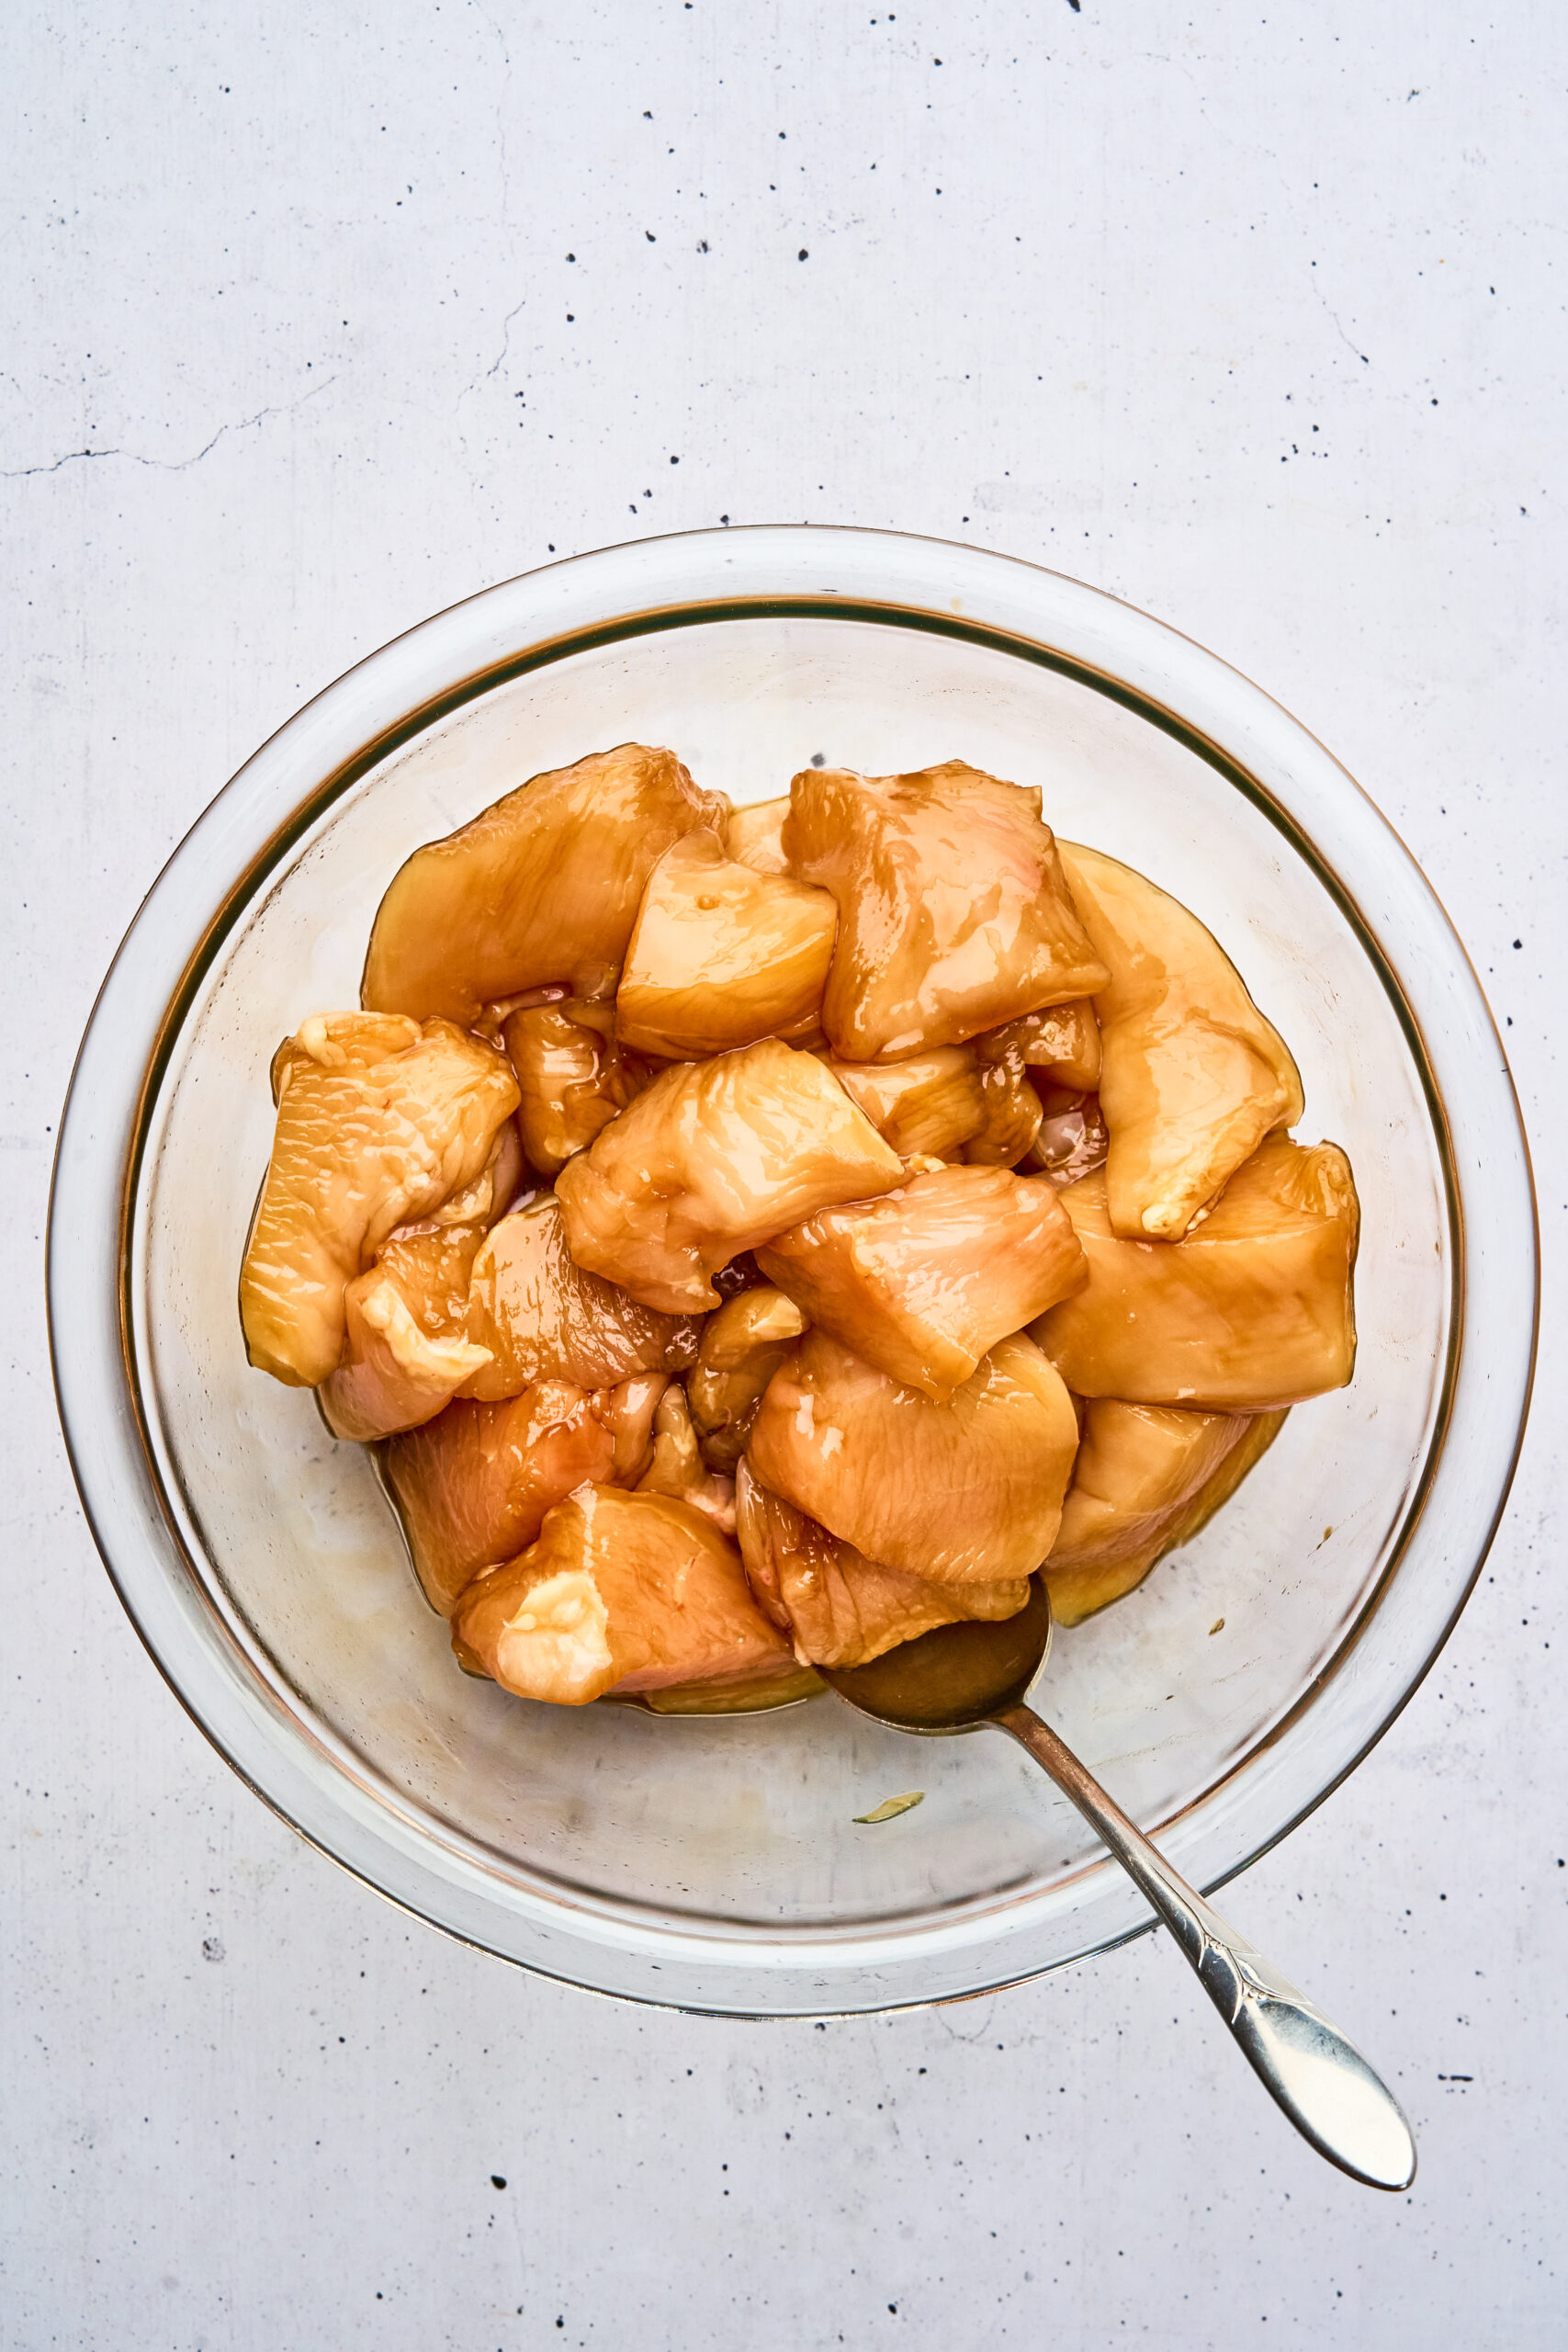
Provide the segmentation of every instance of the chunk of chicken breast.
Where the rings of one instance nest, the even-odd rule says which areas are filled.
[[[828,1069],[895,1151],[907,1159],[919,1155],[939,1158],[957,1150],[987,1124],[987,1106],[973,1047],[945,1046],[893,1065],[852,1064],[829,1054],[822,1057]]]
[[[780,1369],[766,1391],[746,1452],[756,1479],[871,1558],[916,1576],[964,1584],[1003,1582],[1032,1573],[1055,1542],[1077,1439],[1077,1423],[1067,1390],[1038,1348],[1021,1336],[1002,1340],[947,1402],[936,1402],[879,1372],[824,1331],[811,1330]]]
[[[705,1463],[710,1469],[733,1477],[766,1385],[807,1324],[797,1304],[774,1286],[750,1289],[725,1302],[702,1326],[697,1360],[685,1383],[691,1416]]]
[[[559,1381],[544,1382],[504,1402],[491,1404],[457,1400],[429,1423],[389,1440],[381,1457],[384,1474],[423,1589],[433,1606],[447,1616],[479,1569],[514,1555],[536,1538],[547,1510],[583,1482],[639,1475],[647,1458],[649,1432],[666,1376],[643,1374],[607,1391],[591,1393]]]
[[[841,1668],[858,1666],[942,1625],[973,1619],[999,1620],[1018,1613],[1029,1599],[1027,1578],[981,1584],[942,1584],[873,1562],[756,1481],[742,1463],[737,1487],[738,1534],[752,1592],[771,1620],[790,1636],[800,1663]]]
[[[719,1304],[711,1275],[738,1255],[825,1205],[890,1191],[904,1176],[900,1161],[816,1057],[771,1039],[710,1060],[671,1067],[561,1172],[557,1187],[572,1260],[666,1313],[702,1312]]]
[[[699,829],[666,850],[649,876],[616,994],[616,1034],[626,1047],[679,1059],[712,1056],[774,1035],[788,1040],[815,1035],[838,922],[831,894],[780,875],[762,875],[728,858],[717,834]]]
[[[836,1054],[853,1061],[893,1060],[964,1040],[1044,1005],[1092,995],[1108,978],[1069,898],[1051,830],[1041,821],[1041,795],[953,761],[918,773],[875,778],[846,770],[809,769],[795,776],[781,842],[792,873],[829,888],[839,903],[840,928],[824,1001],[823,1024]]]
[[[1087,1280],[1083,1251],[1056,1189],[1044,1178],[1021,1179],[1003,1168],[954,1167],[920,1174],[881,1200],[825,1210],[758,1250],[759,1264],[813,1322],[893,1379],[942,1401],[970,1378],[986,1351]]]
[[[623,959],[648,875],[661,853],[694,827],[722,825],[728,806],[722,796],[701,792],[672,752],[625,744],[531,779],[452,834],[416,850],[393,878],[375,919],[361,991],[366,1008],[473,1023],[482,1006],[548,982],[569,982]]]
[[[602,1389],[638,1372],[682,1370],[696,1359],[700,1325],[692,1317],[664,1314],[643,1305],[627,1291],[575,1263],[568,1250],[559,1201],[545,1193],[499,1222],[475,1255],[464,1336],[489,1354],[491,1363],[477,1371],[468,1394],[489,1400],[513,1396],[541,1379],[564,1379],[584,1388]]]
[[[1080,1396],[1256,1413],[1301,1401],[1349,1383],[1355,1358],[1353,1273],[1359,1230],[1359,1206],[1348,1159],[1333,1143],[1306,1148],[1273,1136],[1236,1171],[1206,1219],[1178,1243],[1123,1240],[1112,1231],[1102,1170],[1063,1191],[1061,1197],[1086,1251],[1089,1276],[1083,1289],[1032,1325],[1032,1333]]]
[[[392,1024],[380,1016],[323,1015],[306,1023],[274,1060],[279,1103],[271,1159],[241,1272],[240,1310],[250,1362],[290,1385],[316,1385],[337,1367],[345,1338],[344,1291],[397,1227],[425,1216],[479,1178],[489,1164],[499,1130],[517,1105],[516,1084],[502,1057],[444,1020]]]
[[[548,1512],[535,1544],[517,1559],[493,1568],[472,1586],[458,1615],[456,1632],[497,1681],[520,1695],[559,1704],[582,1705],[608,1692],[634,1693],[715,1679],[773,1676],[792,1662],[788,1646],[751,1597],[739,1551],[702,1512],[677,1499],[595,1484],[581,1487]]]
[[[1303,1098],[1297,1067],[1279,1035],[1255,1006],[1237,971],[1210,933],[1184,906],[1133,869],[1096,851],[1064,842],[1061,854],[1076,906],[1111,976],[1095,999],[1101,1035],[1100,1102],[1110,1135],[1106,1194],[1112,1229],[1123,1237],[1179,1240],[1269,1131],[1292,1125],[1302,1114]]]
[[[1055,1622],[1070,1627],[1135,1589],[1167,1553],[1190,1539],[1219,1502],[1227,1499],[1276,1436],[1285,1419],[1283,1411],[1246,1417],[1091,1399],[1086,1403],[1082,1439],[1058,1536],[1043,1569]]]

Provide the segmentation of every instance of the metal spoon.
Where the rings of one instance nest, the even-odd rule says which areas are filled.
[[[1002,1623],[966,1623],[939,1629],[857,1668],[818,1670],[858,1711],[892,1728],[931,1736],[953,1735],[992,1724],[1015,1738],[1077,1806],[1167,1925],[1261,2081],[1296,2128],[1328,2160],[1362,2183],[1393,2191],[1408,2188],[1416,2170],[1415,2141],[1400,2105],[1352,2043],[1189,1886],[1024,1700],[1044,1662],[1051,1637],[1051,1612],[1043,1582],[1036,1577],[1027,1609]]]

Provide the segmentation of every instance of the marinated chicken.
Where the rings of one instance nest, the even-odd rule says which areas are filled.
[[[516,1009],[505,1017],[501,1030],[521,1093],[517,1121],[529,1166],[552,1179],[573,1155],[583,1148],[649,1083],[653,1072],[642,1059],[625,1051],[615,1040],[613,1000],[598,1003],[572,1000]]]
[[[1277,1435],[1286,1417],[1282,1411],[1247,1417],[1145,1406],[1101,1398],[1087,1402],[1080,1447],[1056,1542],[1043,1568],[1055,1622],[1071,1626],[1135,1589],[1162,1556],[1189,1539],[1235,1488]]]
[[[471,1587],[457,1620],[456,1634],[499,1683],[522,1696],[569,1705],[582,1705],[611,1691],[641,1692],[706,1679],[753,1679],[776,1673],[793,1663],[787,1644],[752,1599],[739,1551],[703,1513],[678,1500],[592,1483],[547,1511],[537,1540],[519,1557],[491,1568]]]
[[[615,1001],[617,1036],[629,1047],[681,1060],[716,1055],[773,1036],[796,1041],[818,1034],[818,1018],[837,929],[837,910],[829,893],[782,876],[759,874],[745,864],[730,862],[716,833],[697,830],[666,851],[649,875]]]
[[[729,858],[763,875],[784,875],[790,871],[782,845],[782,826],[789,812],[790,802],[787,795],[767,802],[732,808],[724,828],[725,846]]]
[[[475,1376],[491,1364],[491,1351],[464,1339],[460,1322],[434,1332],[418,1317],[394,1272],[382,1261],[345,1288],[345,1358],[318,1389],[326,1423],[338,1439],[369,1442],[421,1425],[434,1418]],[[472,1243],[480,1238],[472,1227],[456,1229]]]
[[[362,987],[366,1009],[472,1024],[485,1005],[547,983],[572,983],[624,958],[649,874],[667,847],[698,826],[722,826],[728,808],[723,796],[699,791],[680,761],[670,752],[630,743],[535,777],[456,832],[414,852],[393,879],[375,919]]]
[[[958,1150],[987,1125],[987,1104],[973,1047],[947,1046],[897,1064],[867,1067],[825,1056],[825,1065],[894,1150],[907,1159],[919,1155],[941,1159]]]
[[[547,1381],[501,1403],[452,1402],[429,1423],[390,1439],[381,1453],[384,1477],[402,1523],[416,1570],[432,1606],[447,1615],[479,1569],[514,1555],[535,1539],[547,1510],[584,1482],[639,1476],[651,1452],[651,1424],[666,1376],[643,1374],[603,1392],[587,1392],[562,1381]]]
[[[1078,1439],[1072,1399],[1043,1351],[1020,1334],[1000,1340],[950,1398],[940,1403],[888,1377],[825,1332],[812,1329],[785,1361],[766,1391],[746,1450],[754,1477],[873,1560],[944,1583],[996,1583],[1032,1574],[1055,1540]]]
[[[755,1481],[743,1463],[737,1488],[738,1537],[753,1594],[772,1621],[790,1637],[800,1663],[841,1668],[859,1666],[939,1626],[968,1620],[1000,1620],[1019,1613],[1028,1600],[1027,1577],[994,1583],[941,1583],[874,1563]]]
[[[673,1381],[660,1398],[653,1420],[653,1457],[637,1483],[637,1492],[671,1496],[703,1512],[728,1535],[735,1532],[734,1479],[711,1470],[702,1456],[684,1387]]]
[[[900,1161],[816,1057],[772,1039],[713,1059],[671,1067],[560,1174],[556,1187],[574,1261],[624,1286],[635,1297],[667,1313],[703,1312],[719,1303],[710,1277],[731,1259],[826,1205],[891,1191],[904,1177]]]
[[[981,1064],[977,1072],[986,1114],[980,1130],[965,1143],[964,1157],[971,1164],[1011,1169],[1030,1156],[1043,1120],[1043,1105],[1017,1046],[1000,1058]]]
[[[714,1471],[733,1477],[767,1384],[807,1324],[796,1303],[779,1289],[766,1286],[748,1290],[727,1301],[703,1323],[697,1360],[685,1382],[690,1413],[705,1463]]]
[[[872,778],[848,770],[809,769],[795,776],[781,842],[792,874],[829,888],[839,904],[839,932],[824,1001],[823,1024],[835,1053],[851,1061],[897,1060],[941,1045],[958,1043],[1048,1004],[1095,995],[1110,977],[1073,908],[1052,831],[1042,820],[1040,791],[1004,783],[953,760],[916,774]]]
[[[374,1446],[426,1597],[451,1622],[457,1662],[522,1695],[570,1705],[607,1698],[669,1713],[750,1711],[811,1695],[823,1670],[862,1665],[943,1625],[1016,1615],[1039,1573],[1065,1627],[1126,1594],[1231,1496],[1295,1405],[1351,1379],[1359,1202],[1344,1152],[1287,1135],[1303,1110],[1295,1063],[1210,932],[1156,885],[1094,850],[1055,842],[1038,793],[953,761],[903,775],[806,769],[785,797],[736,810],[664,751],[627,744],[535,778],[400,867],[376,914],[359,1010],[310,1018],[274,1057],[275,1145],[240,1277],[241,1323],[252,1363],[316,1395],[333,1435]]]
[[[1057,1190],[1043,1178],[1020,1179],[1002,1168],[954,1167],[920,1174],[883,1199],[824,1211],[758,1250],[759,1264],[813,1322],[883,1373],[936,1400],[945,1400],[973,1374],[987,1351],[1078,1287],[1088,1278],[1083,1251]]]
[[[499,1130],[516,1107],[519,1093],[508,1065],[493,1050],[445,1020],[389,1022],[380,1017],[340,1012],[309,1020],[274,1060],[278,1111],[270,1163],[240,1273],[242,1319],[250,1362],[291,1385],[316,1385],[338,1367],[345,1335],[344,1291],[397,1227],[428,1216],[485,1171]]]
[[[591,1390],[610,1386],[637,1372],[682,1370],[696,1359],[702,1325],[694,1317],[663,1314],[642,1304],[624,1289],[575,1263],[567,1248],[560,1203],[547,1193],[498,1222],[475,1255],[466,1305],[465,1337],[488,1353],[489,1363],[476,1370],[468,1394],[491,1400],[513,1396],[541,1379],[563,1379]]]
[[[1092,850],[1064,843],[1061,855],[1077,906],[1111,977],[1096,996],[1102,1061],[1099,1091],[1110,1135],[1106,1193],[1112,1230],[1123,1236],[1179,1241],[1266,1136],[1301,1117],[1303,1093],[1294,1061],[1277,1033],[1257,1009],[1235,968],[1210,933],[1188,910],[1134,870]]]
[[[1348,1384],[1354,1366],[1353,1272],[1359,1231],[1359,1207],[1348,1159],[1335,1144],[1303,1148],[1282,1136],[1269,1138],[1233,1177],[1207,1218],[1179,1243],[1122,1240],[1111,1227],[1103,1170],[1065,1190],[1060,1196],[1086,1252],[1089,1277],[1081,1290],[1031,1326],[1032,1335],[1079,1396],[1257,1413],[1303,1400]]]
[[[1101,1067],[1100,1030],[1092,1003],[1081,1001],[1048,1007],[977,1037],[974,1047],[981,1063],[1011,1063],[1015,1057],[1021,1066],[1039,1071],[1042,1082],[1066,1090],[1090,1091],[1098,1087]]]

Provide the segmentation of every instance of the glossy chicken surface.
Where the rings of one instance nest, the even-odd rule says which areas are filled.
[[[724,831],[725,846],[729,858],[763,875],[785,875],[790,869],[782,846],[782,827],[791,807],[788,795],[769,801],[733,808],[726,820]]]
[[[619,1048],[614,1036],[614,1002],[597,1005],[570,1000],[514,1010],[503,1022],[502,1036],[521,1092],[517,1121],[529,1166],[552,1179],[570,1158],[591,1144],[600,1130],[640,1092],[652,1075],[645,1062]]]
[[[330,1429],[338,1439],[367,1442],[415,1427],[432,1419],[490,1360],[487,1351],[458,1338],[430,1338],[411,1317],[395,1284],[376,1269],[349,1286],[346,1295],[346,1334],[350,1360],[321,1386],[322,1410]]]
[[[666,851],[650,873],[623,968],[615,1002],[616,1035],[631,1048],[678,1059],[714,1056],[771,1036],[799,1040],[816,1035],[837,926],[837,910],[830,894],[784,876],[760,873],[730,860],[716,833],[696,830]]]
[[[772,1039],[719,1057],[668,1069],[560,1173],[557,1185],[569,1248],[575,1262],[621,1284],[641,1301],[669,1313],[702,1312],[719,1304],[711,1275],[738,1255],[826,1205],[890,1191],[904,1176],[900,1161],[816,1057]]]
[[[672,752],[629,743],[533,778],[456,832],[414,852],[392,880],[375,919],[361,991],[366,1009],[473,1023],[484,1005],[549,982],[577,983],[581,975],[621,963],[649,871],[667,847],[697,826],[721,826],[728,808],[723,796],[701,792]]]
[[[251,1363],[290,1385],[316,1385],[336,1369],[345,1341],[344,1291],[397,1227],[430,1215],[485,1171],[500,1129],[517,1105],[517,1089],[509,1067],[495,1051],[443,1020],[399,1024],[348,1012],[309,1021],[274,1060],[278,1109],[270,1164],[240,1274],[241,1318]]]
[[[276,1137],[239,1284],[251,1363],[316,1396],[334,1436],[374,1445],[425,1594],[452,1622],[458,1664],[536,1700],[711,1713],[783,1705],[941,1625],[1014,1615],[1041,1571],[1065,1628],[1125,1595],[1230,1498],[1294,1406],[1352,1378],[1359,1202],[1344,1152],[1286,1135],[1303,1109],[1295,1063],[1211,932],[1156,884],[1093,849],[1056,842],[1039,792],[954,761],[901,775],[807,768],[782,797],[737,810],[666,751],[629,743],[533,778],[398,869],[375,917],[359,1011],[314,1015],[273,1057]]]
[[[1069,1628],[1134,1589],[1166,1554],[1187,1542],[1229,1497],[1272,1442],[1286,1418],[1283,1410],[1249,1417],[1200,1414],[1171,1408],[1127,1405],[1110,1399],[1088,1403],[1083,1439],[1056,1544],[1043,1568],[1055,1623]]]
[[[963,1156],[969,1164],[1011,1169],[1030,1157],[1043,1119],[1043,1101],[1016,1046],[1004,1057],[980,1064],[978,1074],[986,1116],[979,1130],[965,1144]]]
[[[734,1480],[711,1469],[703,1457],[683,1385],[672,1381],[661,1396],[653,1420],[653,1451],[649,1465],[637,1481],[637,1491],[671,1496],[703,1512],[728,1535],[735,1532]]]
[[[1103,1170],[1064,1191],[1061,1197],[1085,1250],[1089,1276],[1083,1289],[1032,1326],[1032,1333],[1079,1396],[1258,1413],[1346,1385],[1355,1367],[1353,1272],[1359,1230],[1359,1206],[1348,1159],[1332,1143],[1305,1148],[1282,1136],[1269,1138],[1234,1176],[1208,1217],[1178,1244],[1127,1241],[1111,1231]]]
[[[1122,1236],[1178,1241],[1267,1135],[1294,1123],[1303,1110],[1301,1080],[1288,1048],[1252,1001],[1237,971],[1210,933],[1188,910],[1131,868],[1077,844],[1063,844],[1062,854],[1074,899],[1111,978],[1096,997],[1103,1063],[1098,1091],[1110,1135],[1106,1193],[1112,1227]]]
[[[1005,1581],[1032,1574],[1054,1543],[1077,1441],[1077,1420],[1067,1390],[1040,1350],[1021,1335],[1003,1339],[945,1403],[892,1380],[821,1330],[809,1331],[771,1381],[752,1430],[745,1458],[754,1477],[867,1556],[916,1576],[964,1584]]]
[[[840,922],[823,1007],[823,1026],[836,1054],[853,1061],[894,1060],[967,1039],[1047,1004],[1094,995],[1108,978],[1068,896],[1053,833],[1042,820],[1040,794],[952,761],[918,773],[875,778],[846,770],[807,770],[795,777],[781,842],[792,873],[833,891]]]
[[[751,1590],[766,1614],[793,1642],[796,1657],[804,1664],[845,1668],[861,1665],[938,1626],[967,1620],[999,1620],[1018,1613],[1028,1599],[1028,1579],[980,1584],[938,1583],[870,1560],[756,1481],[743,1464],[737,1488],[738,1535]]]
[[[826,1210],[758,1250],[760,1266],[816,1325],[893,1379],[942,1401],[970,1378],[986,1351],[1080,1286],[1088,1275],[1083,1250],[1055,1188],[1044,1178],[1019,1179],[1004,1169],[955,1166],[920,1174],[881,1200]]]
[[[870,1066],[849,1063],[830,1055],[824,1057],[826,1066],[893,1149],[906,1159],[919,1155],[942,1158],[977,1136],[987,1122],[987,1105],[975,1051],[969,1046],[944,1046],[894,1065]]]
[[[389,1440],[382,1455],[382,1469],[427,1599],[446,1615],[480,1568],[513,1556],[535,1539],[547,1510],[583,1482],[639,1475],[649,1451],[652,1418],[665,1384],[664,1375],[641,1375],[605,1392],[588,1392],[560,1381],[545,1382],[501,1404],[454,1401],[431,1422]]]
[[[793,1662],[785,1641],[755,1604],[737,1547],[702,1512],[667,1496],[634,1494],[596,1484],[581,1488],[548,1512],[536,1541],[518,1558],[491,1569],[470,1589],[457,1618],[456,1633],[498,1682],[521,1696],[577,1706],[611,1692],[641,1692],[707,1679],[750,1679],[778,1672]]]
[[[1038,1070],[1043,1080],[1061,1089],[1086,1091],[1097,1089],[1102,1066],[1099,1024],[1091,1001],[1081,1001],[1044,1008],[976,1038],[975,1050],[981,1064],[999,1063]]]
[[[807,1324],[796,1303],[776,1287],[752,1288],[727,1301],[703,1323],[697,1360],[685,1383],[692,1420],[705,1463],[712,1470],[733,1477],[767,1384]]]
[[[489,1363],[476,1370],[468,1394],[491,1400],[514,1395],[541,1379],[563,1379],[586,1388],[608,1387],[637,1372],[682,1370],[695,1360],[702,1326],[693,1317],[668,1315],[645,1306],[622,1288],[574,1262],[567,1248],[560,1203],[547,1193],[498,1222],[475,1255],[465,1312],[465,1337],[488,1353]]]

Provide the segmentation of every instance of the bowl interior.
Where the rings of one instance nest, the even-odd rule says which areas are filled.
[[[994,1981],[987,1923],[1033,1909],[1032,1967],[1111,1939],[1141,1917],[1072,1812],[1007,1740],[990,1736],[914,1744],[824,1699],[783,1713],[716,1722],[535,1706],[462,1676],[420,1593],[367,1455],[328,1438],[311,1400],[247,1369],[236,1310],[236,1272],[271,1134],[268,1057],[308,1012],[355,1004],[370,917],[401,858],[536,772],[628,738],[671,745],[701,782],[745,802],[776,795],[813,759],[885,773],[955,755],[1042,790],[1047,821],[1144,869],[1209,923],[1299,1057],[1306,1090],[1303,1138],[1333,1137],[1350,1152],[1363,1204],[1358,1374],[1350,1389],[1299,1408],[1237,1498],[1128,1600],[1056,1639],[1042,1702],[1066,1738],[1145,1825],[1170,1824],[1207,1797],[1184,1864],[1212,1883],[1265,1844],[1319,1789],[1281,1790],[1252,1767],[1353,1645],[1399,1552],[1441,1412],[1455,1261],[1438,1132],[1395,1001],[1324,871],[1230,773],[1113,692],[997,644],[846,615],[700,619],[589,646],[471,695],[335,794],[239,910],[167,1046],[129,1216],[129,1346],[148,1443],[197,1588],[267,1702],[316,1752],[321,1770],[508,1905],[564,1905],[606,1937],[694,1935],[774,1957],[964,1927],[922,1989],[930,1996]],[[927,1802],[884,1827],[854,1823],[883,1797],[919,1787]]]

